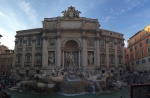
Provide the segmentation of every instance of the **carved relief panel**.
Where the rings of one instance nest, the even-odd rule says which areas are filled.
[[[87,43],[88,45],[86,46],[90,47],[94,47],[94,38],[88,38],[88,42]]]
[[[48,41],[48,45],[54,47],[55,45],[55,38],[49,38]]]

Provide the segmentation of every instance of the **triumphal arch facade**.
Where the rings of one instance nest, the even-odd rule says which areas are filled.
[[[13,62],[13,71],[17,73],[20,73],[28,75],[30,74],[39,73],[44,71],[47,72],[51,72],[55,69],[56,70],[64,70],[69,67],[74,66],[77,68],[86,69],[99,69],[99,71],[103,73],[107,70],[111,70],[112,72],[118,70],[123,70],[124,66],[124,41],[123,34],[109,30],[101,29],[99,24],[98,19],[92,19],[83,17],[79,17],[81,12],[77,10],[73,7],[71,6],[66,10],[62,12],[64,16],[52,18],[44,18],[43,22],[43,27],[34,29],[22,30],[16,32],[15,48]]]

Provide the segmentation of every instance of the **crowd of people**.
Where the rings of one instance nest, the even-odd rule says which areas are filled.
[[[1,75],[3,76],[0,76],[0,98],[11,98],[11,95],[5,91],[9,90],[7,89],[9,88],[15,85],[16,85],[17,82],[20,82],[14,79],[9,76],[5,75]]]

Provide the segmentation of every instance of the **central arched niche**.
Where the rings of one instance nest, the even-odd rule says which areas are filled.
[[[64,54],[65,58],[64,56],[64,64],[65,62],[64,66],[66,67],[73,66],[78,66],[79,62],[79,47],[78,43],[74,40],[69,40],[65,43],[64,48]]]

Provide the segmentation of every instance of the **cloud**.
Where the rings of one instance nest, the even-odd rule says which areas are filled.
[[[4,16],[5,18],[6,15],[4,13],[0,12],[0,16]]]
[[[26,0],[21,0],[18,4],[19,7],[28,15],[31,20],[33,20],[33,23],[36,24],[37,18],[37,13],[36,12],[29,2],[24,1]]]
[[[127,40],[124,40],[124,42],[125,46],[123,47],[127,47],[128,45],[128,44]]]
[[[6,46],[10,48],[8,49],[14,49],[14,43],[15,39],[14,35],[5,30],[1,28],[0,29],[0,34],[4,37],[1,37],[1,41],[0,39],[1,44]],[[10,41],[10,39],[11,39],[11,40]]]
[[[107,23],[115,17],[111,16],[105,16],[107,17],[103,17],[102,20],[103,23]]]

